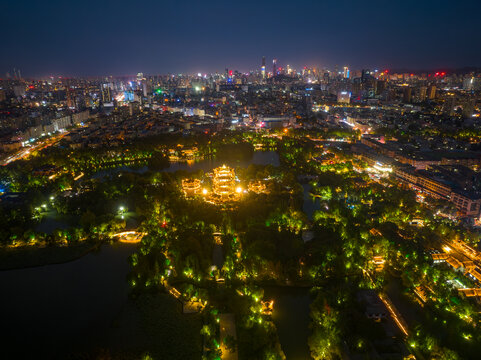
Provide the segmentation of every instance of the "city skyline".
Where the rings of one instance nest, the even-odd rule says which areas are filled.
[[[27,0],[0,4],[0,30],[3,36],[0,71],[0,281],[2,285],[2,359],[213,360],[339,360],[344,359],[479,360],[481,351],[481,52],[481,32],[472,17],[481,12],[481,1],[382,1],[312,0],[137,2],[115,0],[73,2]]]
[[[250,1],[226,5],[217,1],[199,4],[192,1],[176,4],[146,3],[132,10],[129,2],[121,0],[116,2],[69,4],[54,1],[42,5],[28,0],[21,3],[7,3],[2,6],[1,30],[6,35],[2,44],[8,56],[0,58],[0,75],[20,68],[24,77],[39,77],[52,75],[75,76],[133,75],[140,71],[149,74],[174,73],[208,73],[222,70],[227,67],[245,72],[260,69],[261,56],[278,59],[279,64],[300,68],[304,66],[365,68],[418,69],[458,68],[481,65],[481,50],[476,46],[481,40],[481,35],[474,22],[467,21],[467,15],[479,12],[481,5],[473,0],[455,4],[426,1],[420,4],[409,1],[398,4],[386,4],[376,1],[365,3],[342,2],[318,4],[307,1],[297,2],[295,6],[285,1],[255,3]]]

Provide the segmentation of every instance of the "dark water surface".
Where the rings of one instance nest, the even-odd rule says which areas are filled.
[[[276,151],[256,151],[251,160],[241,161],[228,161],[218,160],[214,158],[207,158],[190,163],[184,162],[178,162],[172,163],[166,168],[159,171],[164,172],[175,172],[180,170],[185,171],[196,171],[200,170],[209,171],[216,167],[225,164],[232,167],[246,167],[252,164],[259,165],[268,165],[279,166],[279,157]],[[137,173],[145,173],[150,169],[146,166],[131,166],[125,165],[123,166],[97,171],[93,176],[95,178],[100,178],[109,175],[115,174],[123,171],[127,171]]]
[[[16,358],[24,358],[28,355],[35,354],[34,358],[62,358],[62,354],[91,348],[102,343],[113,321],[127,301],[129,288],[126,278],[129,271],[128,256],[134,252],[137,246],[119,244],[113,246],[105,245],[97,252],[89,254],[77,260],[64,264],[50,265],[18,270],[0,271],[1,296],[0,301],[1,322],[3,330],[0,336],[0,358],[9,359],[12,354],[16,354]]]
[[[279,340],[287,360],[307,360],[311,359],[307,342],[310,334],[309,326],[310,318],[309,314],[310,310],[309,306],[312,301],[310,297],[308,288],[275,287],[265,289],[264,299],[274,299],[274,309],[272,317],[277,328]]]

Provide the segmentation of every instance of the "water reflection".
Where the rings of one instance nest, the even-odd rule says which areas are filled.
[[[160,170],[164,172],[175,172],[180,170],[185,171],[195,171],[199,170],[208,171],[223,164],[229,165],[231,167],[247,167],[252,164],[257,165],[269,165],[278,166],[280,165],[278,153],[274,151],[255,151],[251,160],[237,161],[228,161],[218,160],[214,158],[207,158],[196,161],[179,162],[171,163],[167,169]],[[134,166],[122,165],[124,166],[101,170],[95,173],[92,177],[95,178],[99,178],[125,171],[143,174],[150,169],[146,166]]]

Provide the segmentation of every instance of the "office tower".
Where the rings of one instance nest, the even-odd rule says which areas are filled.
[[[26,89],[24,85],[14,85],[13,88],[14,94],[16,98],[25,96],[26,92]]]
[[[112,102],[112,98],[110,89],[109,84],[102,84],[102,103],[110,103]]]
[[[277,72],[277,59],[273,59],[273,76],[276,76]]]
[[[470,118],[472,115],[474,111],[475,104],[475,100],[473,99],[466,99],[462,104],[462,113],[463,117],[468,118]]]
[[[367,82],[367,80],[371,78],[371,71],[368,69],[363,69],[362,71],[361,78],[361,82],[363,83]]]
[[[346,65],[343,69],[343,75],[344,79],[348,79],[350,74],[349,68]]]
[[[265,56],[263,56],[262,58],[262,62],[261,71],[262,77],[264,80],[266,73],[266,65]]]
[[[325,83],[329,83],[329,79],[330,77],[329,72],[325,72],[323,76],[323,79]]]
[[[386,87],[386,81],[384,80],[377,80],[375,83],[375,91],[376,95],[380,95],[381,94],[385,91]]]
[[[425,101],[427,96],[427,90],[428,88],[424,86],[421,86],[419,89],[419,93],[418,100],[421,102]]]
[[[403,94],[403,102],[406,103],[410,103],[412,99],[412,88],[408,86],[407,85],[404,89]]]
[[[444,103],[442,107],[442,111],[443,113],[451,116],[454,115],[454,111],[456,98],[455,98],[454,94],[451,93],[451,94],[445,97]]]
[[[433,100],[431,99],[435,99],[436,95],[436,86],[434,85],[430,85],[428,88],[427,93],[428,99]]]
[[[142,89],[143,97],[147,97],[152,94],[152,81],[150,80],[146,80],[142,81]]]
[[[422,102],[426,100],[427,95],[428,91],[428,88],[426,86],[423,86],[419,87],[419,93],[418,100]]]
[[[347,91],[339,91],[337,94],[337,102],[340,103],[350,103],[351,93]]]
[[[75,102],[74,95],[72,92],[72,90],[70,84],[70,80],[68,79],[67,78],[65,86],[66,94],[67,107],[71,109],[74,109],[75,107]]]

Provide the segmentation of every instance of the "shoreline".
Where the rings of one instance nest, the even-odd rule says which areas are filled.
[[[44,266],[49,265],[57,265],[75,261],[92,252],[99,249],[105,242],[99,242],[95,243],[83,243],[67,246],[49,246],[45,247],[25,246],[18,248],[0,248],[0,272],[4,271],[17,270]]]

